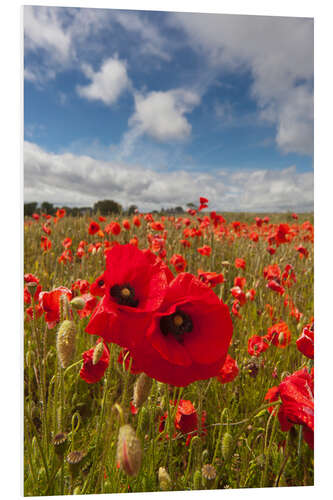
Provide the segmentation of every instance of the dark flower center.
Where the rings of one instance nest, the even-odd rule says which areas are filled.
[[[188,314],[181,310],[177,310],[176,312],[172,314],[167,316],[163,316],[160,320],[160,329],[163,335],[167,336],[168,334],[172,334],[176,339],[179,343],[183,343],[184,339],[184,334],[193,331],[193,323],[191,318]]]
[[[139,301],[135,296],[135,292],[134,288],[127,283],[126,283],[122,285],[115,284],[110,290],[110,295],[119,305],[123,305],[131,307],[138,307]]]
[[[97,283],[98,286],[101,287],[104,285],[104,280],[100,279]]]

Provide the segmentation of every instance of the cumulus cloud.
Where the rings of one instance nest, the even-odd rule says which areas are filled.
[[[159,141],[182,140],[186,139],[191,134],[191,126],[184,115],[191,112],[194,107],[200,103],[200,97],[192,91],[184,89],[176,89],[164,92],[160,91],[154,91],[144,95],[137,93],[135,95],[135,111],[129,121],[129,125],[133,127],[138,134],[146,134]]]
[[[115,56],[104,61],[99,71],[94,72],[93,68],[89,65],[85,64],[82,67],[83,72],[87,78],[91,80],[90,84],[86,86],[77,86],[77,91],[80,96],[88,99],[89,100],[100,100],[107,105],[112,105],[126,89],[130,88],[131,84],[127,74],[126,63],[120,60]]]
[[[135,204],[144,211],[185,204],[190,201],[196,200],[203,195],[209,197],[211,209],[230,211],[313,211],[313,172],[299,173],[294,165],[281,171],[258,169],[249,171],[221,169],[214,173],[186,171],[182,170],[161,172],[136,165],[96,160],[88,156],[81,156],[67,153],[61,154],[50,153],[33,143],[26,141],[24,145],[24,161],[25,201],[48,201],[58,205],[91,205],[102,198],[114,199],[124,206]]]
[[[267,118],[276,124],[277,129],[276,142],[283,151],[305,154],[312,154],[313,144],[313,25],[312,19],[204,14],[191,14],[175,13],[170,15],[169,23],[176,23],[185,31],[193,48],[207,57],[212,71],[226,68],[231,71],[250,71],[253,78],[251,93],[262,112],[262,118]]]

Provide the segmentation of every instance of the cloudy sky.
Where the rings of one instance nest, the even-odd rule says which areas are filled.
[[[25,201],[49,201],[57,205],[91,205],[102,198],[114,199],[126,207],[135,203],[142,211],[196,202],[201,195],[209,198],[211,209],[238,211],[311,211],[313,207],[313,19],[88,9],[24,7],[24,181]]]

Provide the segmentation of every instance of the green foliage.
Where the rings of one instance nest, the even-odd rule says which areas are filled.
[[[113,214],[120,214],[122,211],[122,205],[112,200],[102,200],[94,204],[93,210],[96,212],[100,212],[102,216]]]

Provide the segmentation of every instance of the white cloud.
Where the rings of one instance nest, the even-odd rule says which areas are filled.
[[[187,34],[192,47],[208,58],[211,71],[221,72],[223,68],[239,72],[250,70],[253,78],[252,93],[263,113],[262,117],[269,117],[277,126],[277,144],[283,151],[307,154],[312,152],[313,144],[313,93],[312,89],[313,69],[313,23],[311,19],[252,16],[219,15],[211,14],[186,14],[176,13],[170,15],[169,23],[174,23],[183,28]]]
[[[295,166],[276,171],[265,169],[255,169],[250,171],[223,169],[214,173],[183,171],[158,171],[137,165],[95,160],[88,156],[81,156],[67,153],[61,154],[49,153],[30,141],[24,143],[25,201],[47,201],[57,204],[91,205],[100,199],[111,198],[116,200],[126,207],[133,203],[145,211],[171,206],[184,205],[188,202],[198,200],[201,195],[209,197],[211,209],[230,211],[313,211],[313,172],[298,173]]]
[[[139,134],[146,134],[159,141],[182,140],[186,139],[191,134],[191,126],[184,115],[191,112],[194,107],[200,103],[200,97],[192,91],[184,89],[176,89],[164,92],[160,91],[154,91],[144,95],[137,93],[135,95],[135,111],[129,121],[130,126],[135,130],[134,135]]]
[[[127,74],[126,64],[124,61],[120,61],[117,57],[106,59],[101,66],[100,70],[95,72],[90,65],[85,64],[82,66],[82,70],[86,77],[92,81],[88,86],[78,86],[77,91],[81,97],[87,98],[89,100],[100,100],[107,105],[112,105],[126,89],[130,88],[131,84]]]

